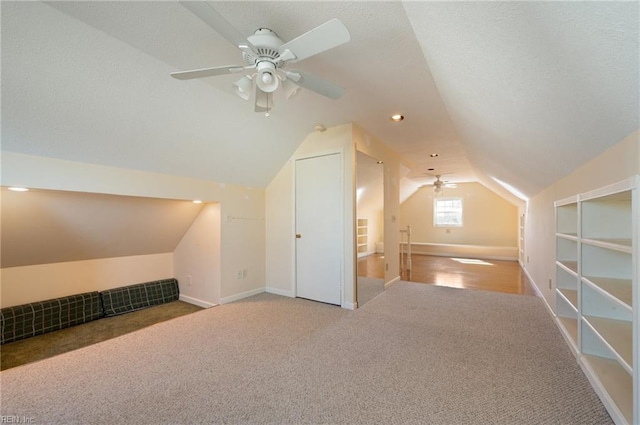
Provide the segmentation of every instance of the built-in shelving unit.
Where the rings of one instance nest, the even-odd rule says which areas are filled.
[[[614,421],[619,424],[640,424],[638,400],[640,396],[638,343],[640,331],[638,306],[640,302],[638,252],[640,209],[638,195],[640,177],[636,176],[631,179],[556,202],[556,313],[559,327],[593,386],[607,408]]]
[[[574,353],[578,354],[578,337],[579,307],[578,302],[579,298],[578,291],[579,286],[578,267],[578,206],[577,197],[572,197],[556,202],[556,313],[560,327],[566,340]]]
[[[357,253],[358,257],[360,257],[368,255],[368,219],[363,218],[359,218],[357,221]]]

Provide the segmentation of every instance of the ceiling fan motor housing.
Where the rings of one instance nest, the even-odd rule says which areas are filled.
[[[273,63],[276,68],[284,64],[284,61],[276,62],[276,59],[279,55],[279,47],[284,44],[274,31],[266,28],[262,28],[255,31],[254,35],[247,37],[247,40],[256,48],[256,52],[251,52],[243,51],[243,58],[248,65],[257,65],[259,62],[266,61]]]

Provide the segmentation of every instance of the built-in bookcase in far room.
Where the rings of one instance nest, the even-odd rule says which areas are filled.
[[[638,195],[640,176],[635,176],[627,180],[556,202],[556,313],[559,326],[591,383],[617,424],[639,424],[640,420],[638,401],[640,397],[639,368],[639,350],[640,316],[638,307],[640,303],[638,252],[640,209]]]
[[[368,237],[368,219],[362,218],[357,218],[357,254],[358,258],[365,256],[369,254],[368,249],[369,244]]]

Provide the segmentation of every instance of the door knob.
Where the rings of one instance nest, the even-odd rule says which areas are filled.
[[[295,237],[298,239],[302,238],[301,237],[301,234],[300,233],[296,233]]]

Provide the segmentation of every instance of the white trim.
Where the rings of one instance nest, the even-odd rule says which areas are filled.
[[[606,186],[583,193],[579,195],[579,200],[584,201],[592,199],[606,196],[625,191],[629,190],[633,190],[636,186],[635,176],[629,178]]]
[[[265,292],[265,288],[263,286],[262,288],[252,289],[254,290],[247,291],[226,297],[222,298],[220,301],[221,304],[225,304],[236,301]]]
[[[627,424],[626,419],[618,407],[602,384],[597,374],[588,362],[589,361],[582,356],[578,356],[578,363],[587,379],[607,410],[615,424]]]
[[[441,197],[443,198],[433,197],[433,227],[440,228],[445,228],[449,227],[462,228],[464,223],[464,201],[462,197]],[[460,224],[448,224],[450,223],[441,224],[437,223],[438,216],[437,212],[438,212],[437,206],[439,201],[460,201]]]
[[[271,287],[266,287],[265,290],[266,293],[292,298],[295,298],[295,294],[294,291]]]
[[[413,255],[425,255],[460,258],[473,258],[493,260],[512,261],[518,261],[518,247],[504,246],[487,246],[477,245],[455,244],[415,242],[411,242],[411,251]],[[406,247],[406,242],[400,242],[400,244]]]
[[[384,288],[385,290],[399,282],[400,282],[401,279],[400,276],[398,276],[396,277],[390,281],[385,283],[384,286]]]
[[[554,207],[562,206],[567,205],[573,204],[577,204],[578,200],[578,195],[574,195],[569,197],[558,200],[554,202]]]
[[[554,320],[557,319],[556,313],[553,310],[542,293],[533,279],[530,275],[526,268],[522,268],[526,276],[529,280],[533,289],[536,294],[536,296],[542,300],[547,310]]]
[[[212,303],[195,298],[181,294],[179,296],[179,300],[188,303],[205,308],[209,308],[217,305],[219,304]]]
[[[341,308],[342,308],[350,310],[354,310],[358,308],[357,306],[357,302],[353,303],[343,302],[341,306]]]
[[[309,159],[313,158],[318,157],[328,156],[334,154],[344,154],[344,147],[340,147],[328,148],[330,149],[316,151],[301,155],[296,155],[292,158],[294,162],[298,160]]]

